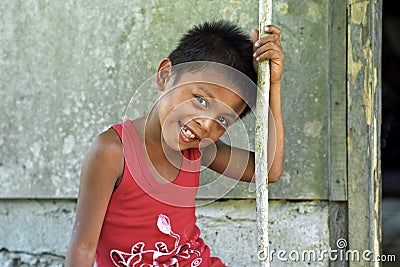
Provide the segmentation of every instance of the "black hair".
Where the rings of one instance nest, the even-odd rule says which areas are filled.
[[[253,67],[253,45],[249,37],[237,26],[231,22],[223,20],[207,22],[196,26],[187,31],[180,40],[176,48],[172,51],[168,57],[171,61],[172,65],[176,65],[189,62],[199,61],[214,62],[223,64],[231,67],[239,71],[248,77],[255,85],[257,82],[257,75]],[[247,88],[249,90],[254,90],[254,92],[246,92],[255,98],[256,93],[255,89]],[[250,111],[249,104],[241,115],[241,117]]]

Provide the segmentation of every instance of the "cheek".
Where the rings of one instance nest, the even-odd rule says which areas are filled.
[[[210,134],[210,138],[215,142],[219,140],[222,135],[226,132],[226,129],[218,123],[215,123],[215,125],[212,129],[211,133]]]
[[[166,98],[161,98],[158,103],[158,110],[161,121],[170,120],[172,116],[177,112],[175,112],[177,105],[179,104],[174,101],[173,97],[170,97]]]
[[[168,118],[173,119],[177,119],[187,121],[196,116],[196,111],[193,107],[193,104],[189,101],[183,101],[185,102],[173,103],[170,106],[166,107],[164,112],[167,113]]]
[[[169,106],[165,107],[160,107],[159,114],[160,122],[161,126],[164,130],[169,129],[174,131],[178,124],[178,122],[186,123],[184,122],[188,121],[187,117],[179,108],[175,108],[172,106]]]

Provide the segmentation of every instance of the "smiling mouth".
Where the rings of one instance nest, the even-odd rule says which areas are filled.
[[[189,129],[184,126],[183,127],[182,125],[181,130],[184,134],[185,136],[191,139],[194,139],[195,138],[195,134],[194,134],[189,130],[191,129]]]
[[[185,137],[191,140],[193,140],[197,139],[197,137],[195,133],[193,133],[191,129],[189,129],[186,125],[180,126],[181,132],[183,135]]]

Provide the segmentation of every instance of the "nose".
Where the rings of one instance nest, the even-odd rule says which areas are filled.
[[[193,120],[197,123],[197,124],[200,130],[204,132],[209,133],[212,127],[213,122],[214,124],[214,119],[213,119],[209,117],[198,117]]]

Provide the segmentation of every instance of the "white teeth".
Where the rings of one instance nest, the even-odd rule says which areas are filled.
[[[181,127],[182,132],[186,135],[185,136],[192,139],[196,137],[195,136],[190,130],[183,126],[184,127]]]

